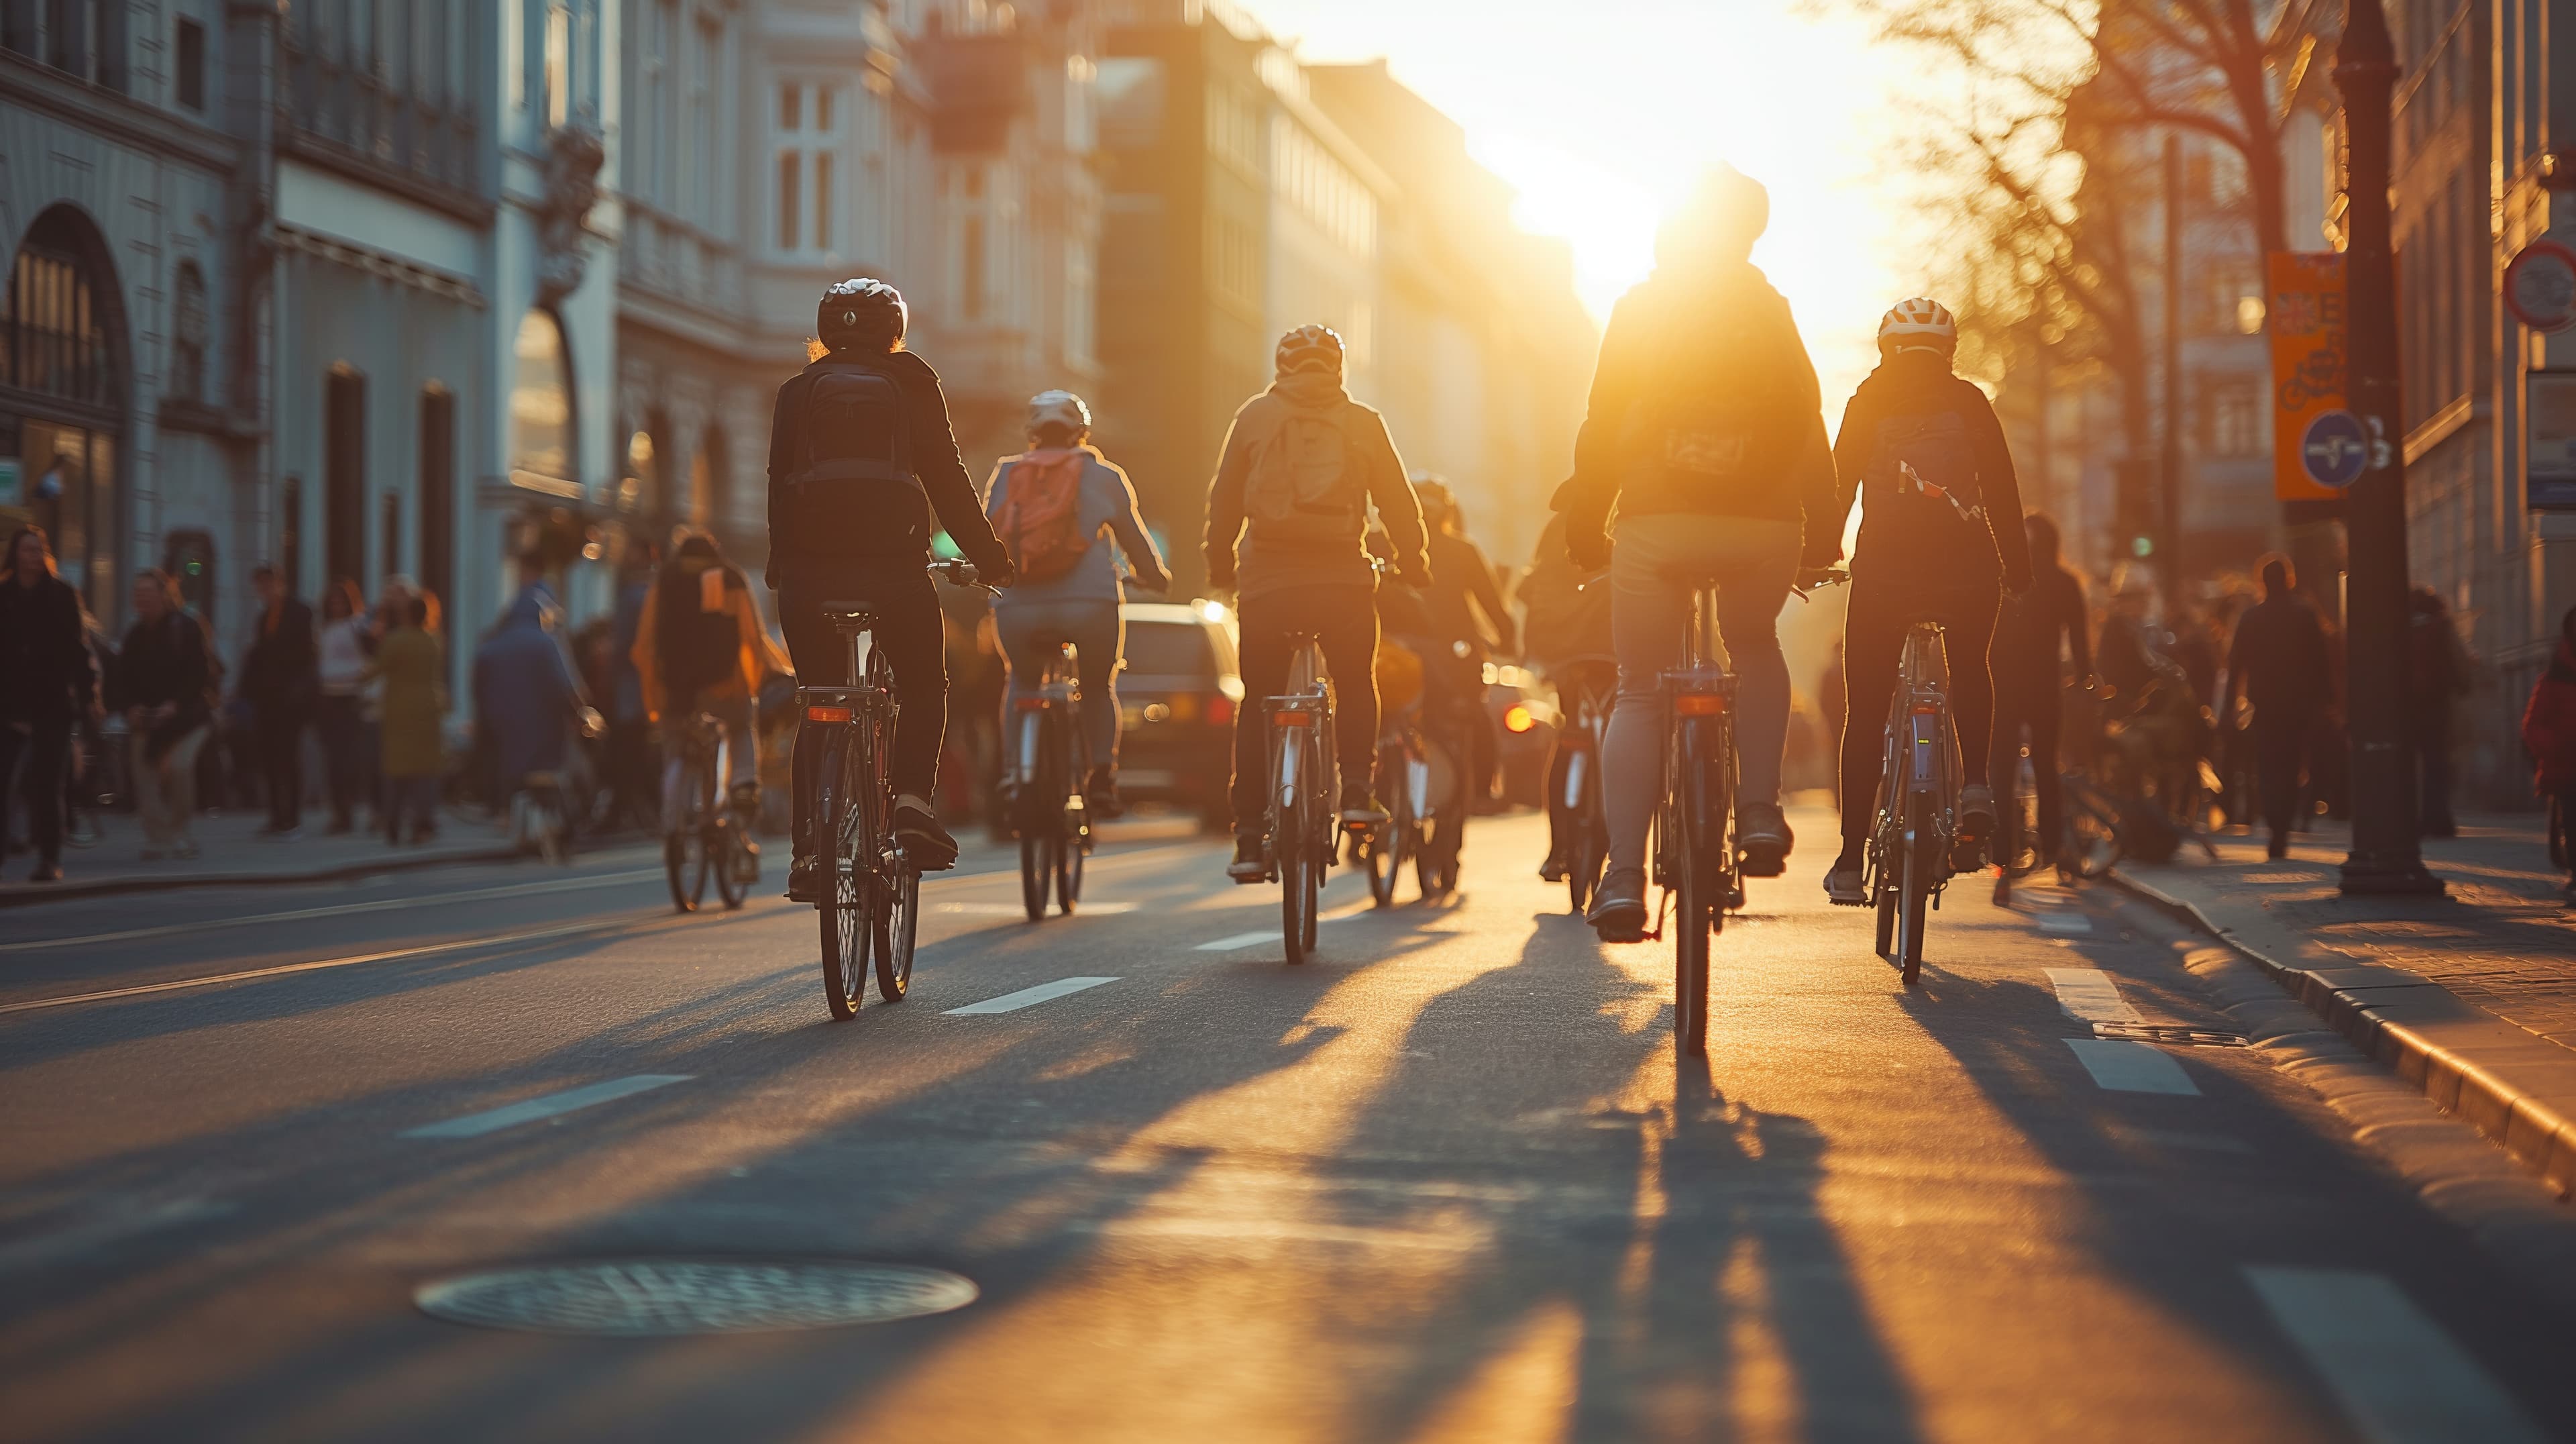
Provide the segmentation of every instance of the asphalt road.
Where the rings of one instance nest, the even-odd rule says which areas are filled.
[[[1936,918],[1924,986],[1908,992],[1870,953],[1866,915],[1822,906],[1814,847],[1723,933],[1706,1069],[1672,1063],[1669,947],[1600,948],[1532,872],[1544,825],[1523,816],[1476,825],[1461,898],[1373,912],[1339,879],[1316,962],[1282,965],[1275,891],[1228,886],[1216,844],[1169,835],[1119,842],[1095,859],[1082,913],[1029,926],[1007,871],[932,882],[912,998],[830,1022],[818,978],[814,914],[766,895],[739,914],[672,915],[650,856],[630,850],[568,869],[464,868],[323,888],[127,896],[0,915],[0,1438],[205,1440],[2350,1440],[2576,1439],[2576,1318],[2434,1211],[2267,1051],[2238,1047],[2165,936],[2100,892],[2034,891],[2012,912],[1963,887]],[[681,1337],[594,1337],[471,1327],[424,1314],[419,1289],[484,1270],[610,1261],[690,1261],[887,1262],[953,1271],[980,1295],[950,1312],[858,1326]],[[2200,1046],[2100,1039],[2094,1023],[2200,1029]]]

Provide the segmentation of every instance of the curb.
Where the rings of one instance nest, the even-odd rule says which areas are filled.
[[[449,852],[423,856],[388,856],[369,861],[295,872],[151,874],[15,886],[0,891],[0,909],[41,905],[49,902],[141,892],[226,885],[262,886],[322,883],[452,864],[502,862],[522,856],[516,848],[504,845],[468,852]]]
[[[2108,881],[2247,959],[2366,1055],[2384,1064],[2443,1109],[2464,1118],[2538,1176],[2564,1200],[2576,1194],[2576,1123],[2568,1115],[2576,1106],[2576,1074],[2544,1096],[2426,1036],[2424,1025],[2435,1023],[2499,1029],[2498,1042],[2509,1049],[2527,1045],[2567,1051],[2462,1000],[2443,986],[2398,968],[2366,964],[2330,969],[2297,968],[2275,961],[2208,917],[2200,907],[2117,870]]]

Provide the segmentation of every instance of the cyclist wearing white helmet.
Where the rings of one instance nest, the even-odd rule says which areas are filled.
[[[994,602],[995,621],[1009,669],[1009,708],[1036,682],[1062,642],[1075,645],[1083,706],[1080,714],[1093,767],[1085,787],[1092,812],[1113,817],[1120,811],[1115,782],[1121,714],[1113,685],[1123,651],[1124,584],[1112,542],[1146,590],[1167,590],[1169,574],[1140,516],[1135,492],[1126,473],[1089,443],[1092,415],[1082,398],[1066,390],[1048,390],[1030,399],[1027,418],[1028,451],[999,459],[986,485],[985,510],[1014,559],[1018,581]]]
[[[1824,883],[1832,903],[1865,904],[1863,856],[1878,797],[1885,718],[1907,627],[1917,620],[1939,620],[1945,627],[1951,701],[1964,776],[1960,802],[1962,832],[1977,838],[1991,837],[1997,822],[1989,774],[1995,695],[1988,659],[2003,587],[2020,595],[2032,582],[2017,482],[2004,433],[1984,392],[1952,371],[1958,328],[1950,312],[1936,301],[1912,298],[1887,311],[1878,333],[1882,362],[1859,387],[1844,413],[1834,452],[1840,487],[1833,525],[1837,536],[1856,493],[1867,487],[1862,526],[1855,546],[1845,642],[1847,710],[1840,761],[1842,848]]]

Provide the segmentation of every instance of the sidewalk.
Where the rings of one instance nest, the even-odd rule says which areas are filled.
[[[2548,865],[2539,818],[2493,815],[2465,821],[2459,838],[2425,840],[2425,862],[2449,887],[2448,898],[2343,897],[2335,888],[2348,833],[2333,823],[2296,839],[2289,859],[2269,862],[2259,839],[2221,838],[2215,864],[2191,847],[2165,865],[2122,864],[2112,879],[2252,958],[2345,1036],[2481,1128],[2564,1192],[2576,1189],[2576,912],[2559,895],[2564,879]]]
[[[199,815],[193,828],[200,855],[192,859],[143,860],[141,822],[131,814],[96,814],[101,839],[91,847],[66,847],[62,856],[63,882],[39,885],[25,881],[36,864],[32,852],[11,854],[0,867],[0,909],[66,898],[172,888],[235,884],[308,883],[446,863],[507,860],[516,854],[494,824],[443,814],[438,839],[425,845],[393,847],[375,832],[325,836],[326,815],[311,812],[301,838],[278,843],[254,836],[265,816],[248,811]]]

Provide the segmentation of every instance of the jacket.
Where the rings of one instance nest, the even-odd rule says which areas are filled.
[[[1245,402],[1231,422],[1209,490],[1203,553],[1210,585],[1219,589],[1233,585],[1244,599],[1303,585],[1372,585],[1364,516],[1355,516],[1346,536],[1282,538],[1249,521],[1245,490],[1254,457],[1272,442],[1295,415],[1341,411],[1348,464],[1360,473],[1355,479],[1385,527],[1398,573],[1416,586],[1429,581],[1426,528],[1403,463],[1378,412],[1349,400],[1338,377],[1310,371],[1278,377],[1269,389]]]
[[[2547,793],[2576,786],[2576,644],[2562,638],[2527,704],[2521,728],[2522,743],[2534,763],[2536,787]]]
[[[772,560],[767,572],[774,584],[781,572],[833,567],[870,558],[928,561],[933,518],[978,568],[999,574],[1009,559],[984,516],[957,447],[937,373],[915,353],[898,351],[863,360],[841,352],[815,361],[780,386],[775,403],[768,468],[768,513]],[[796,482],[808,454],[807,395],[820,371],[856,364],[892,379],[909,405],[908,445],[919,492],[892,484],[876,487],[883,523],[818,535],[796,523]]]
[[[2030,590],[2032,571],[2015,472],[2003,430],[1984,391],[1950,371],[1947,360],[1931,352],[1911,351],[1888,356],[1861,384],[1846,407],[1832,453],[1839,483],[1830,526],[1838,534],[1877,454],[1883,424],[1900,418],[1954,413],[1964,422],[1975,463],[1981,515],[1964,526],[1951,526],[1957,514],[1940,501],[1894,498],[1905,506],[1866,506],[1852,561],[1855,582],[1912,589],[2003,586],[2016,594]]]
[[[289,595],[260,617],[253,642],[244,657],[236,691],[265,718],[283,719],[300,717],[311,709],[318,693],[318,646],[311,608]]]
[[[2254,704],[2258,726],[2266,709],[2283,719],[2311,719],[2331,708],[2335,693],[2332,662],[2323,624],[2314,607],[2296,594],[2274,594],[2242,613],[2230,643],[2226,692],[2220,715],[2227,716],[2240,693]]]
[[[718,611],[731,635],[720,677],[704,689],[706,695],[734,698],[756,695],[762,680],[772,671],[792,675],[794,668],[763,627],[748,585],[737,570],[724,566],[720,574],[722,599]],[[665,697],[667,676],[662,649],[672,620],[664,613],[666,598],[681,592],[702,606],[704,573],[686,571],[684,558],[681,569],[666,571],[665,577],[647,590],[628,657],[638,674],[648,721],[692,708],[695,697]]]
[[[175,708],[170,718],[146,722],[144,739],[147,758],[157,759],[174,743],[209,721],[212,666],[202,625],[190,614],[172,608],[157,622],[136,621],[123,639],[108,690],[110,708],[119,711],[140,708],[150,711],[168,703]]]
[[[371,670],[383,683],[380,729],[380,766],[385,776],[399,778],[439,777],[444,773],[445,749],[441,726],[446,704],[444,693],[444,648],[439,638],[422,628],[406,624],[384,637]]]
[[[1558,668],[1574,662],[1610,660],[1615,655],[1610,635],[1610,590],[1604,574],[1594,585],[1585,586],[1586,575],[1566,556],[1564,517],[1552,517],[1541,534],[1532,564],[1521,580],[1516,593],[1525,610],[1523,638],[1525,652],[1543,668]]]
[[[61,721],[86,712],[98,697],[97,667],[86,642],[82,608],[77,591],[50,573],[37,577],[32,586],[21,585],[15,575],[0,576],[0,723],[22,724],[38,720]]]
[[[1445,644],[1466,641],[1470,650],[1466,660],[1480,662],[1487,657],[1489,647],[1507,656],[1517,652],[1515,620],[1502,601],[1490,563],[1472,540],[1448,531],[1433,531],[1427,544],[1433,577],[1422,593],[1434,639]]]
[[[1157,590],[1169,585],[1168,573],[1160,553],[1142,521],[1134,488],[1126,473],[1090,445],[1077,448],[1087,459],[1079,484],[1076,530],[1091,539],[1088,551],[1068,573],[1045,581],[1020,580],[992,601],[996,609],[1065,601],[1124,601],[1124,584],[1111,541],[1140,579]],[[1009,477],[1014,464],[1030,457],[1060,457],[1062,452],[1033,452],[1000,458],[984,488],[984,510],[987,518],[1000,518],[1009,499]]]
[[[1819,566],[1839,555],[1838,518],[1829,518],[1835,478],[1821,416],[1819,383],[1788,304],[1758,268],[1740,261],[1697,276],[1661,269],[1618,301],[1604,332],[1586,416],[1577,434],[1573,475],[1557,494],[1554,507],[1567,516],[1570,542],[1601,533],[1615,503],[1622,518],[1678,513],[1745,517],[1801,524],[1805,560]],[[1742,438],[1741,456],[1729,475],[1675,465],[1673,438],[1695,419],[1717,432]]]
[[[559,771],[564,764],[570,727],[583,701],[580,688],[559,641],[545,623],[546,603],[535,586],[525,589],[498,626],[479,646],[472,666],[478,723],[490,730],[500,786],[510,792],[529,774]]]
[[[2092,674],[2093,664],[2087,631],[2087,608],[2081,581],[2052,555],[2035,565],[2033,583],[2023,595],[2003,601],[1990,651],[1991,669],[1997,689],[2052,701],[2063,679],[2061,657],[2070,657],[2076,677]]]

